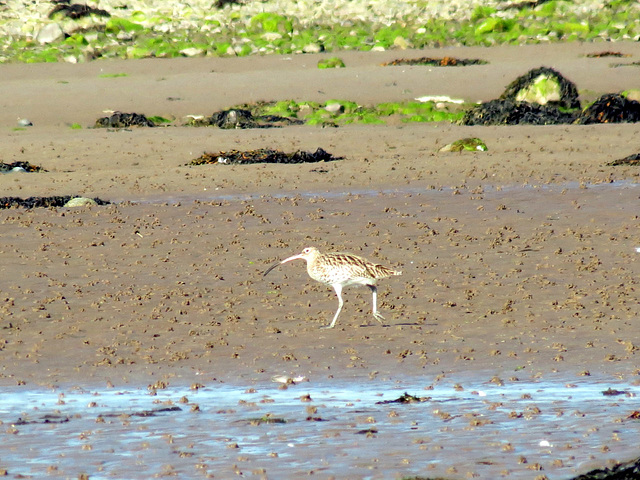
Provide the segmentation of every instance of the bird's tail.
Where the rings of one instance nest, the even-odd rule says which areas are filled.
[[[381,265],[375,265],[371,268],[375,278],[385,278],[391,276],[397,275],[401,275],[402,272],[394,270],[385,266]]]

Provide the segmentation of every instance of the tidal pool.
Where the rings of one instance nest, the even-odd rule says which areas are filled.
[[[629,417],[638,407],[639,385],[586,377],[578,381],[554,380],[479,384],[445,381],[426,386],[417,379],[392,382],[376,380],[304,382],[284,388],[277,383],[242,386],[211,382],[195,390],[186,386],[165,388],[151,393],[145,388],[84,389],[76,387],[49,389],[4,388],[1,394],[0,413],[3,446],[0,455],[0,466],[10,478],[48,475],[52,478],[77,478],[83,474],[92,479],[176,476],[180,478],[234,478],[238,475],[254,478],[294,478],[311,475],[318,478],[401,478],[405,476],[460,478],[488,478],[533,479],[540,475],[565,480],[593,469],[639,457],[640,421]],[[423,400],[415,403],[382,403],[400,398],[406,392]]]

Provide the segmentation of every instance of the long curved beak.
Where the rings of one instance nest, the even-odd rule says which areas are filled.
[[[263,277],[265,276],[278,266],[287,262],[297,259],[304,259],[304,257],[300,254],[299,254],[287,258],[281,261],[277,262],[272,265],[264,272]]]

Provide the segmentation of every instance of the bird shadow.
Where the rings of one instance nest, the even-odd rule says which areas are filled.
[[[411,322],[405,321],[407,322],[402,322],[382,325],[374,323],[367,324],[363,324],[359,325],[360,328],[375,327],[381,327],[381,326],[386,328],[398,326],[434,326],[438,324],[434,323],[427,323]]]

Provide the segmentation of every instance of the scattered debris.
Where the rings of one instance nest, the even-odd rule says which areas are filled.
[[[99,118],[95,124],[95,128],[125,128],[133,126],[151,127],[155,127],[156,125],[144,115],[135,113],[130,113],[114,112],[111,116]]]
[[[265,424],[282,424],[287,423],[286,419],[279,417],[275,417],[270,414],[266,414],[262,417],[249,419],[248,423],[255,426]]]
[[[381,66],[415,65],[442,66],[442,67],[453,66],[483,65],[490,63],[481,59],[459,59],[446,56],[442,58],[436,58],[424,57],[413,59],[407,59],[403,58],[394,60],[390,62],[382,63]]]
[[[11,163],[6,163],[0,162],[0,173],[19,172],[19,171],[26,172],[44,172],[48,171],[36,165],[32,165],[28,162],[24,161],[18,161]]]
[[[169,407],[163,407],[155,409],[138,411],[139,412],[127,413],[122,412],[120,413],[112,413],[102,414],[98,415],[99,418],[103,418],[126,417],[153,417],[159,415],[157,414],[165,413],[182,411],[181,407],[175,406]]]
[[[319,147],[315,152],[297,151],[293,153],[286,153],[279,150],[265,149],[261,149],[250,151],[244,151],[232,150],[227,152],[223,151],[215,153],[205,153],[201,156],[191,161],[188,165],[216,164],[237,164],[276,163],[289,164],[308,163],[332,161],[341,159],[344,157],[336,157]]]
[[[603,395],[608,396],[613,396],[624,395],[628,392],[612,389],[611,387],[604,391],[602,391],[602,393]]]
[[[285,375],[276,375],[271,378],[272,382],[280,383],[288,385],[293,385],[299,383],[303,381],[308,381],[308,378],[304,376],[289,377]]]
[[[18,420],[12,423],[14,425],[42,424],[55,424],[66,423],[70,421],[70,417],[64,415],[52,414],[46,414],[37,419],[31,420],[27,418],[18,418]]]
[[[33,208],[48,207],[64,207],[71,199],[81,197],[79,196],[53,196],[49,197],[29,197],[25,199],[18,197],[0,197],[0,209],[6,209],[14,207],[20,207],[29,209]],[[111,202],[95,198],[92,200],[98,205],[106,205]]]
[[[451,143],[450,143],[439,149],[439,152],[448,152],[477,151],[481,151],[483,152],[488,150],[486,144],[479,138],[464,138]]]
[[[640,121],[640,102],[629,99],[619,94],[607,94],[602,96],[591,105],[584,110],[576,123],[581,124],[608,123],[632,123]]]
[[[399,403],[403,404],[414,403],[419,403],[429,401],[432,397],[419,397],[411,395],[406,392],[398,398],[394,400],[388,400],[377,402],[375,404],[386,404]]]

